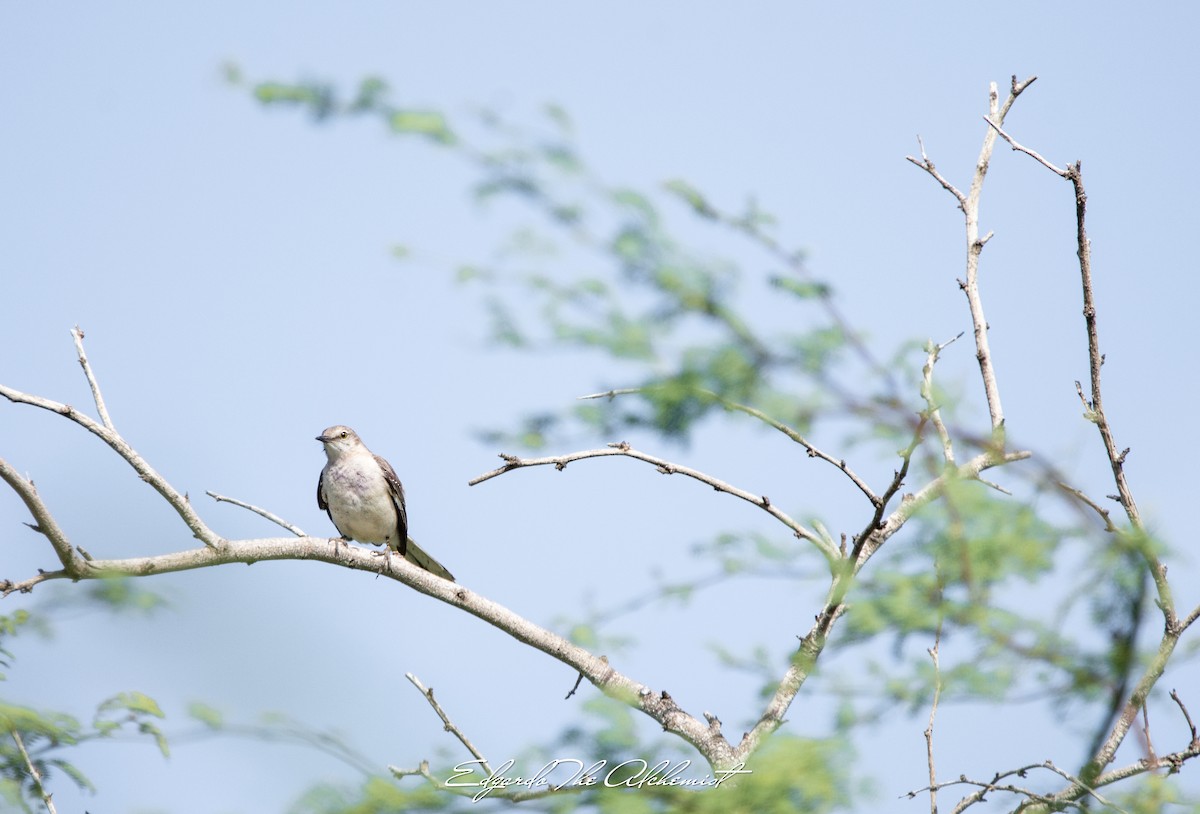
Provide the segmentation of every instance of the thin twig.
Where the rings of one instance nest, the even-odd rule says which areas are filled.
[[[1188,710],[1175,689],[1172,689],[1169,694],[1178,706],[1184,716],[1190,731],[1191,736],[1190,745],[1194,747],[1200,744],[1200,737],[1197,733],[1197,728],[1193,722]]]
[[[984,116],[984,121],[993,128],[1005,141],[1009,143],[1013,150],[1027,154],[1048,169],[1064,178],[1068,177],[1067,171],[1056,166],[1034,151],[1018,143],[997,124],[988,117]]]
[[[959,208],[965,210],[967,202],[966,196],[938,172],[934,164],[928,157],[921,136],[918,134],[917,138],[921,154],[921,161],[911,156],[905,156],[907,160],[927,172],[955,197],[959,204]]]
[[[47,792],[44,786],[41,774],[32,760],[27,750],[18,730],[14,728],[11,732],[12,737],[18,748],[25,762],[31,777],[38,791],[49,814],[56,814],[56,810],[52,802],[52,793]]]
[[[308,536],[305,532],[295,525],[266,510],[239,500],[221,495],[211,491],[205,491],[208,495],[218,502],[226,502],[246,509],[263,517],[289,531],[299,537]]]
[[[76,325],[71,331],[80,364],[84,371],[90,387],[98,413],[105,427],[115,432],[115,428],[109,415],[97,380],[94,375],[83,347],[84,331]]]
[[[820,450],[811,443],[794,428],[756,408],[730,400],[712,391],[702,388],[694,388],[696,394],[716,401],[729,410],[743,413],[759,420],[782,433],[791,440],[805,448],[810,457],[818,458],[832,464],[844,473],[864,494],[876,507],[880,499],[863,479],[856,474],[847,464],[845,459],[836,458]],[[577,397],[582,400],[606,398],[611,400],[617,396],[645,393],[645,388],[622,388]]]
[[[934,672],[934,690],[929,717],[928,725],[924,732],[926,745],[929,781],[930,809],[931,814],[937,814],[938,810],[937,799],[937,784],[933,744],[933,736],[935,720],[942,687],[942,680],[939,661],[940,639],[942,631],[942,620],[940,614],[933,647],[928,651],[932,661]]]
[[[172,506],[192,532],[194,536],[208,546],[219,547],[223,539],[208,527],[191,506],[186,496],[175,490],[166,479],[135,451],[115,429],[97,421],[67,405],[0,385],[0,395],[15,403],[22,403],[59,414],[80,425],[100,438],[112,448],[153,488]]]
[[[480,764],[490,778],[495,773],[483,755],[465,735],[450,719],[441,706],[434,697],[433,689],[425,687],[419,679],[412,672],[406,672],[406,677],[422,694],[443,722],[445,730],[454,735]]]
[[[506,464],[496,469],[482,474],[470,480],[468,484],[473,486],[516,469],[550,465],[561,471],[570,463],[579,460],[598,457],[621,456],[635,459],[654,465],[662,474],[681,474],[710,486],[716,490],[742,499],[766,511],[790,529],[799,538],[808,541],[820,550],[830,562],[839,559],[838,553],[820,536],[793,519],[773,504],[767,496],[755,494],[731,485],[700,471],[635,450],[624,442],[616,442],[603,449],[586,450],[559,456],[525,459],[513,455],[501,454]]]
[[[1113,524],[1109,511],[1101,506],[1080,490],[1070,486],[1062,481],[1056,481],[1056,484],[1060,489],[1074,497],[1082,503],[1089,507],[1099,515],[1105,526],[1105,531],[1116,533],[1120,530]]]
[[[1080,807],[1074,800],[1066,801],[1059,800],[1056,796],[1035,792],[1030,789],[999,781],[1012,776],[1024,777],[1033,770],[1042,769],[1050,771],[1074,783],[1080,781],[1069,773],[1059,768],[1050,760],[1039,763],[1028,764],[1017,768],[998,773],[989,781],[971,779],[962,774],[957,779],[943,782],[910,791],[901,796],[911,799],[924,792],[933,792],[954,786],[965,785],[979,787],[977,791],[961,799],[954,810],[956,814],[985,799],[988,794],[999,791],[1009,793],[1026,798],[1028,802],[1049,805],[1065,803]],[[1128,814],[1125,810],[1100,795],[1093,789],[1088,789],[1088,794],[1103,805],[1123,813]]]
[[[978,282],[979,258],[983,248],[992,235],[979,236],[979,201],[996,139],[996,132],[990,128],[986,133],[976,165],[969,192],[965,195],[938,173],[921,144],[922,161],[910,156],[906,159],[927,172],[954,196],[964,214],[967,243],[966,279],[959,284],[967,297],[972,320],[977,356],[990,415],[994,443],[1003,443],[1004,415],[987,333],[988,329]],[[1003,122],[1016,99],[1037,77],[1033,76],[1019,83],[1014,75],[1011,80],[1010,92],[1004,103],[1000,105],[996,83],[990,84],[988,123],[997,129]]]
[[[961,331],[957,336],[940,344],[934,344],[931,339],[926,345],[927,357],[922,370],[923,375],[920,393],[927,406],[926,412],[938,435],[942,445],[944,461],[948,465],[953,465],[955,461],[952,442],[947,429],[940,415],[940,407],[934,402],[932,380],[933,368],[939,357],[941,351],[964,335]]]

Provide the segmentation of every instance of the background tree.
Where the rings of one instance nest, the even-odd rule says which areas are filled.
[[[561,154],[555,157],[553,151],[527,150],[532,156],[509,153],[506,157],[476,152],[457,126],[440,136],[442,142],[458,148],[458,154],[477,160],[495,162],[498,178],[492,191],[512,189],[545,208],[557,221],[568,225],[572,234],[580,234],[579,221],[587,222],[597,240],[584,233],[583,250],[565,249],[575,253],[564,265],[585,261],[589,247],[598,247],[605,257],[615,257],[629,280],[641,285],[642,294],[606,298],[606,292],[587,279],[578,291],[555,285],[555,278],[534,277],[532,281],[546,293],[545,303],[556,334],[619,351],[629,360],[625,369],[612,367],[614,380],[600,383],[601,388],[633,383],[643,391],[616,399],[602,411],[593,409],[581,416],[587,422],[632,439],[637,446],[660,430],[693,441],[693,447],[678,454],[695,456],[688,462],[699,463],[716,429],[714,408],[739,396],[738,404],[787,409],[803,404],[798,415],[780,411],[803,432],[834,433],[817,436],[855,450],[847,443],[883,429],[883,440],[873,449],[868,438],[859,449],[867,460],[873,450],[887,449],[887,457],[861,465],[865,478],[880,478],[887,484],[895,449],[912,439],[914,413],[921,408],[919,363],[929,357],[924,353],[911,354],[908,370],[893,363],[886,366],[897,383],[881,384],[878,397],[861,383],[877,380],[850,369],[845,374],[854,387],[839,384],[833,373],[844,369],[829,367],[825,355],[846,351],[846,340],[857,341],[861,338],[847,331],[822,303],[827,287],[812,280],[776,275],[778,283],[818,306],[792,319],[823,320],[824,338],[811,331],[791,338],[801,349],[788,348],[789,357],[773,348],[788,346],[772,334],[770,342],[758,342],[777,356],[754,356],[754,332],[765,333],[761,319],[738,318],[737,309],[748,307],[757,317],[762,300],[758,294],[733,291],[733,275],[724,269],[705,268],[704,253],[679,249],[684,244],[664,227],[665,209],[647,196],[600,186],[595,197],[604,208],[599,216],[578,217],[557,206],[560,197],[546,187],[562,180],[534,178],[534,182],[522,186],[519,171],[523,165],[539,172],[558,165],[578,177]],[[942,576],[942,588],[962,619],[946,614],[971,642],[964,662],[970,690],[1002,693],[1010,701],[1021,692],[1046,691],[1039,679],[1092,678],[1092,684],[1080,683],[1089,692],[1107,691],[1112,698],[1120,699],[1120,675],[1134,675],[1127,656],[1135,641],[1127,631],[1136,628],[1144,582],[1126,587],[1124,595],[1105,597],[1097,610],[1105,624],[1114,626],[1114,641],[1120,643],[1123,626],[1127,662],[1120,661],[1119,650],[1096,647],[1093,641],[1071,641],[1071,634],[1081,631],[1072,616],[1090,600],[1082,595],[1064,597],[1061,619],[1049,625],[1044,617],[1026,618],[1003,603],[1015,602],[1020,610],[1029,605],[1019,593],[1014,596],[1009,586],[1015,574],[1029,579],[1048,574],[1052,577],[1040,585],[1055,584],[1054,578],[1077,567],[1061,543],[1063,529],[1079,518],[1047,505],[1037,496],[1038,479],[1033,480],[1018,497],[1034,499],[1033,511],[1018,514],[1014,523],[1010,502],[1002,497],[980,500],[979,494],[964,488],[961,494],[947,494],[949,511],[945,517],[918,517],[920,523],[927,524],[928,548],[895,563],[899,580],[882,581],[877,587],[861,581],[864,614],[850,613],[843,622],[861,618],[869,622],[864,629],[849,631],[853,642],[878,641],[879,635],[896,636],[898,652],[912,654],[911,670],[928,670],[928,656],[921,654],[938,620],[929,598],[936,595],[938,581],[922,584],[921,578],[928,580],[930,563],[947,559],[932,557],[933,551],[956,554],[962,572]],[[923,706],[930,685],[929,677],[896,672],[890,659],[881,659],[878,649],[863,648],[861,661],[853,661],[854,648],[846,648],[850,660],[830,667],[821,677],[829,686],[843,689],[848,701],[842,708],[841,726],[855,720],[869,720],[875,728],[879,724],[871,718],[895,696],[877,694],[880,686],[890,687],[889,692]],[[753,573],[756,563],[738,548],[754,543],[755,554],[767,556],[757,570],[780,572],[779,555],[792,555],[796,547],[791,541],[774,539],[758,528],[744,534],[717,541],[714,557],[721,569]],[[386,113],[389,122],[403,131],[439,132],[429,125],[438,118],[409,113],[398,119],[384,97],[378,96],[344,108],[335,95],[318,96],[316,110],[327,116],[347,110]],[[761,240],[762,214],[752,207],[747,216],[723,215],[690,184],[676,181],[670,188],[700,215],[730,223]],[[776,669],[770,674],[778,675],[779,654],[766,651],[761,655],[735,651],[724,654],[730,660],[749,669],[754,682],[765,664]],[[655,329],[642,339],[628,315],[613,314],[611,304],[641,306],[638,296],[644,298],[645,311],[653,316]],[[601,607],[575,629],[575,636],[584,639],[613,631],[613,614]],[[969,445],[972,440],[962,429],[970,425],[950,413],[957,408],[953,398],[930,392],[931,401],[948,414],[951,435]],[[818,601],[822,592],[810,562],[797,555],[796,566],[802,589],[816,595],[802,597],[795,605]],[[522,294],[514,320],[503,307],[504,285],[496,289],[498,325],[526,324],[530,299]],[[630,733],[629,721],[613,713],[608,727],[594,738],[601,744],[646,742],[644,738],[612,740],[622,732]],[[803,517],[804,526],[831,528],[833,541],[846,523],[842,509],[829,509],[827,517]],[[1014,653],[1043,660],[1045,675],[1011,675]],[[1117,669],[1103,674],[1068,668],[1073,662],[1086,661],[1089,652],[1108,669],[1110,661]],[[1100,586],[1114,574],[1140,573],[1120,561],[1108,567],[1089,563],[1101,577]],[[665,585],[671,595],[694,593],[696,584],[710,581],[700,576]],[[966,542],[987,541],[982,562],[962,558],[962,551],[973,553]],[[264,94],[313,91],[313,86],[264,86],[259,91]],[[844,678],[865,676],[863,666],[887,672],[855,686],[846,686]],[[882,366],[866,354],[850,361],[868,373]],[[542,417],[529,427],[539,432],[526,438],[545,438],[547,429],[559,430]],[[571,490],[583,475],[580,464],[573,464],[563,479]],[[1068,564],[1055,574],[1046,560],[1054,553],[1067,557]],[[498,273],[507,270],[476,266],[472,274],[502,280]],[[747,455],[760,478],[772,474],[757,455]],[[721,428],[721,433],[730,433],[740,447],[749,436],[734,429]],[[928,459],[923,449],[918,459],[938,462],[942,449],[935,444]],[[527,231],[518,245],[544,250]],[[769,243],[763,243],[773,262],[781,265],[782,254]],[[617,657],[616,642],[602,641],[596,647]],[[977,450],[990,450],[990,439],[981,436],[973,441]],[[848,412],[869,420],[858,427],[843,418]],[[795,396],[797,389],[804,395],[818,394],[808,406]],[[593,176],[583,173],[582,186],[597,189]],[[863,495],[847,478],[845,486],[857,500]],[[1083,719],[1078,709],[1065,712],[1074,724]],[[805,477],[805,489],[813,490],[820,477]],[[1015,549],[1026,562],[1015,562],[1004,556]],[[795,627],[795,613],[782,620],[781,627]],[[758,627],[766,632],[772,620],[757,619]],[[832,432],[826,422],[829,411],[836,414]],[[517,141],[537,147],[537,140],[518,137]],[[601,313],[602,320],[587,322],[589,313]],[[1101,734],[1108,727],[1106,722],[1092,727]],[[876,709],[864,708],[863,700],[874,701]],[[833,506],[814,497],[813,506]],[[848,784],[839,782],[835,787],[844,794]],[[990,420],[983,420],[984,427],[996,421],[994,409]],[[955,603],[955,588],[966,594]],[[1012,417],[1021,411],[1010,406],[1007,414]],[[1124,614],[1111,613],[1113,607],[1124,607]],[[885,631],[880,624],[901,623]],[[706,596],[719,595],[720,587],[715,587]],[[1144,557],[1145,550],[1124,553]],[[803,346],[804,341],[816,342],[816,348]],[[1061,685],[1050,691],[1062,697]],[[783,437],[771,432],[770,443]],[[724,285],[719,297],[710,292]],[[510,475],[507,481],[532,475]],[[532,262],[526,257],[519,262],[527,267]],[[988,608],[993,612],[980,615],[979,608]],[[637,435],[640,427],[655,428]],[[1085,696],[1070,696],[1084,704]],[[694,502],[689,500],[688,510],[695,511]],[[693,610],[703,604],[698,602],[688,606]],[[1100,718],[1104,713],[1092,713],[1089,717]],[[738,420],[756,423],[743,415]],[[449,141],[450,133],[460,140]],[[1031,539],[1040,545],[1027,546]]]

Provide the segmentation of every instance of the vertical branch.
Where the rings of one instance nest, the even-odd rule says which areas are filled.
[[[1140,531],[1143,527],[1139,511],[1125,476],[1123,465],[1128,450],[1118,452],[1112,431],[1103,409],[1101,386],[1101,368],[1104,362],[1104,355],[1100,352],[1095,304],[1094,300],[1090,250],[1090,241],[1087,236],[1085,224],[1087,197],[1082,178],[1081,161],[1067,167],[1064,176],[1072,183],[1075,195],[1077,222],[1077,255],[1079,259],[1083,294],[1083,312],[1088,340],[1090,377],[1091,383],[1090,415],[1101,435],[1117,487],[1120,500],[1133,527]]]
[[[929,718],[929,722],[924,734],[926,746],[929,777],[930,807],[931,814],[938,814],[937,795],[938,790],[933,749],[933,737],[934,725],[942,687],[939,656],[942,621],[940,617],[933,647],[928,650],[932,660],[934,672],[934,691]]]
[[[941,344],[934,344],[931,339],[926,346],[927,358],[922,370],[922,381],[920,389],[920,395],[926,403],[926,410],[924,414],[928,417],[938,434],[943,450],[944,461],[947,466],[953,466],[955,462],[952,442],[945,424],[940,415],[940,409],[934,398],[932,379],[933,368],[942,350],[962,336],[961,332],[953,338]]]
[[[1129,449],[1118,451],[1111,429],[1103,409],[1100,376],[1105,357],[1100,350],[1091,263],[1090,244],[1086,229],[1086,211],[1087,197],[1083,182],[1081,162],[1077,161],[1064,169],[1056,166],[1034,151],[1018,143],[1002,129],[999,122],[988,120],[993,130],[1015,150],[1025,154],[1073,185],[1077,223],[1076,238],[1084,305],[1083,310],[1087,335],[1091,386],[1090,401],[1084,394],[1080,383],[1076,382],[1077,392],[1085,408],[1085,417],[1098,427],[1118,491],[1117,498],[1125,510],[1133,532],[1125,532],[1145,561],[1157,592],[1157,603],[1164,617],[1164,631],[1157,650],[1124,702],[1111,729],[1082,771],[1080,781],[1058,796],[1073,799],[1080,789],[1094,781],[1111,761],[1145,705],[1151,691],[1160,678],[1187,624],[1180,624],[1165,568],[1146,539],[1146,531],[1122,467]],[[1134,636],[1141,605],[1133,605],[1132,611]],[[1136,663],[1130,659],[1130,669]]]
[[[965,195],[939,174],[921,146],[922,157],[920,161],[908,155],[907,160],[925,170],[955,197],[964,214],[967,246],[966,279],[959,281],[959,286],[967,296],[976,347],[976,357],[980,367],[992,428],[993,440],[1003,445],[1004,415],[997,380],[987,335],[988,325],[984,312],[978,282],[979,258],[992,233],[979,237],[979,201],[997,136],[994,129],[989,128],[983,142],[969,191]],[[1010,93],[1004,102],[1000,104],[996,83],[989,85],[989,113],[987,119],[995,128],[1001,125],[1016,99],[1037,78],[1033,75],[1020,83],[1014,75],[1011,79]]]

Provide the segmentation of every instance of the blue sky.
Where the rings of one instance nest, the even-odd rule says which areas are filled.
[[[412,532],[466,584],[548,626],[588,601],[611,605],[650,585],[649,572],[699,574],[687,551],[712,528],[771,530],[765,518],[626,461],[595,461],[556,472],[518,472],[469,490],[465,481],[496,463],[472,431],[566,404],[612,378],[599,357],[521,357],[489,347],[479,298],[452,283],[454,265],[489,257],[520,215],[471,203],[471,173],[444,154],[366,123],[316,127],[294,112],[265,111],[221,76],[230,60],[252,77],[353,83],[369,73],[388,79],[396,101],[465,119],[483,105],[528,122],[550,101],[570,112],[581,151],[607,181],[646,189],[681,176],[733,210],[751,195],[780,219],[783,242],[806,250],[812,270],[835,285],[841,306],[885,355],[903,339],[947,339],[970,325],[955,278],[962,275],[962,220],[949,197],[907,161],[919,133],[942,172],[965,188],[983,135],[987,82],[1039,75],[1008,120],[1013,135],[1059,164],[1082,158],[1087,179],[1109,410],[1140,503],[1157,533],[1185,549],[1195,365],[1186,336],[1198,290],[1190,237],[1196,222],[1194,7],[1015,3],[1000,9],[963,4],[522,4],[302,3],[282,7],[221,3],[6,4],[0,10],[0,280],[0,382],[82,407],[90,403],[67,330],[79,323],[118,429],[228,537],[273,536],[273,528],[240,510],[201,501],[209,489],[268,507],[316,535],[333,532],[312,498],[322,457],[313,436],[332,423],[348,423],[396,466],[408,488]],[[565,668],[418,594],[313,564],[268,564],[173,576],[153,584],[174,607],[150,622],[68,617],[50,644],[21,640],[4,694],[14,701],[87,713],[105,695],[136,688],[159,699],[176,722],[189,700],[204,700],[246,720],[267,709],[339,731],[378,762],[411,765],[453,743],[402,674],[414,671],[492,755],[548,740],[579,713],[559,700],[574,678]],[[1055,457],[1083,489],[1111,492],[1094,428],[1080,419],[1072,382],[1087,375],[1068,186],[1023,157],[998,148],[984,194],[982,228],[997,231],[984,256],[984,292],[1013,436]],[[102,444],[58,417],[0,404],[0,455],[33,478],[75,541],[101,557],[163,552],[189,544],[178,519]],[[305,779],[352,777],[303,750],[211,742],[181,745],[168,763],[140,744],[89,750],[85,764],[101,793],[80,803],[62,782],[55,795],[69,810],[278,811]],[[717,670],[706,643],[742,632],[721,608],[771,601],[796,614],[761,636],[775,649],[813,609],[783,586],[743,583],[629,625],[643,641],[625,660],[630,675],[731,722],[754,714],[753,679]],[[665,454],[782,501],[784,491],[793,513],[857,518],[825,471],[799,470],[773,437],[738,429]],[[988,717],[994,749],[971,752],[981,718],[944,716],[945,754],[964,756],[952,773],[980,773],[1049,754],[1028,754],[1028,728],[1051,720],[1031,706],[1015,721]],[[899,717],[862,757],[878,767],[883,801],[921,784],[924,722]],[[0,492],[0,577],[17,578],[52,564],[48,547],[22,527],[22,504]],[[977,401],[969,346],[960,342],[939,368]],[[1171,562],[1181,607],[1200,600],[1194,556]],[[761,319],[786,326],[784,305],[765,304]],[[796,734],[820,734],[794,707]],[[616,528],[603,519],[615,503],[627,514]],[[40,598],[9,597],[4,613]]]

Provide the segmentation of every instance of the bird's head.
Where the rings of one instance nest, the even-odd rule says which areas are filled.
[[[354,430],[344,425],[334,425],[325,430],[315,438],[323,444],[327,457],[332,460],[362,445],[361,440]]]

